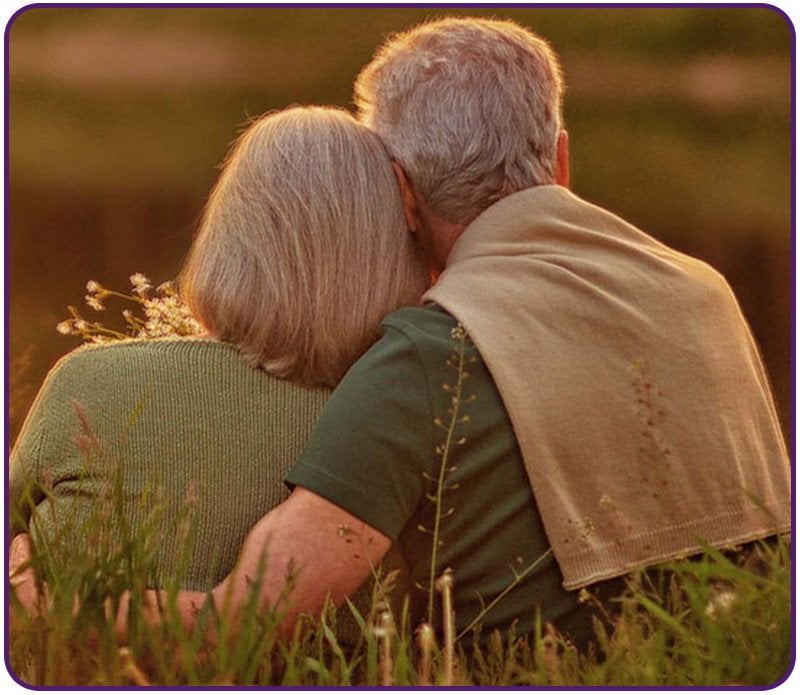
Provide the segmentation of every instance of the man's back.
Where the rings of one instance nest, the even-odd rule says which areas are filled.
[[[508,415],[482,359],[450,315],[434,305],[396,311],[383,322],[383,338],[351,370],[320,417],[307,450],[288,476],[289,482],[308,488],[357,516],[398,543],[410,567],[415,619],[426,618],[434,535],[439,539],[434,576],[449,568],[453,571],[457,627],[461,631],[479,616],[482,627],[508,629],[516,620],[519,633],[532,631],[538,610],[544,622],[553,621],[570,630],[580,642],[587,637],[588,620],[573,620],[580,607],[575,594],[564,590],[546,538]],[[488,613],[481,610],[511,586],[511,590]],[[440,489],[439,526],[436,532],[438,493]]]
[[[469,226],[455,245],[440,281],[426,296],[442,305],[465,325],[487,363],[513,423],[547,532],[568,587],[576,587],[699,550],[705,542],[717,546],[744,542],[789,528],[789,465],[767,380],[748,327],[725,280],[707,265],[667,247],[608,212],[587,203],[560,186],[542,186],[511,195],[488,209]]]

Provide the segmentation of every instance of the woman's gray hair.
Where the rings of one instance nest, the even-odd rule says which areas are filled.
[[[537,185],[554,183],[558,134],[561,128],[562,76],[556,56],[545,41],[512,21],[452,18],[427,23],[390,38],[360,74],[354,89],[360,120],[377,132],[431,209],[452,223],[466,223],[507,194]]]
[[[398,307],[417,304],[429,282],[423,262],[405,223],[398,186],[387,152],[379,138],[345,111],[325,107],[296,107],[263,116],[252,124],[236,142],[211,193],[181,276],[181,293],[199,321],[213,336],[236,345],[251,363],[275,375],[309,385],[335,385],[352,363],[377,339],[380,319]]]

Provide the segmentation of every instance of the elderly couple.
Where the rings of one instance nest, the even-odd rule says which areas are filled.
[[[212,192],[181,278],[182,293],[206,331],[201,337],[134,341],[78,349],[53,368],[27,419],[10,461],[11,492],[23,520],[35,515],[40,533],[52,531],[102,492],[114,471],[99,465],[86,474],[86,452],[72,443],[79,435],[121,466],[130,522],[140,524],[150,486],[172,496],[172,517],[188,494],[194,499],[197,534],[179,600],[188,622],[209,593],[223,610],[235,616],[262,566],[261,605],[278,602],[291,572],[296,574],[285,624],[353,594],[389,554],[402,564],[418,616],[429,574],[452,569],[457,628],[467,627],[478,614],[483,628],[533,631],[537,615],[582,644],[592,628],[575,590],[586,586],[617,590],[624,574],[712,547],[731,547],[790,529],[789,462],[760,355],[730,288],[718,273],[569,192],[568,141],[561,120],[562,76],[548,43],[513,22],[444,18],[391,38],[361,74],[355,85],[358,119],[330,107],[293,108],[258,119],[237,141]],[[175,572],[180,551],[178,534],[166,532],[156,557],[160,582]]]

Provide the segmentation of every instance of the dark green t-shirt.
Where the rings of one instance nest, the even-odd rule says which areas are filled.
[[[286,477],[289,484],[302,486],[338,505],[398,543],[409,564],[412,582],[420,585],[413,602],[416,620],[426,616],[438,483],[442,467],[442,446],[448,450],[441,500],[440,527],[436,575],[450,567],[453,572],[456,621],[459,632],[533,564],[539,561],[480,621],[485,629],[506,629],[516,620],[518,634],[533,630],[538,610],[543,623],[551,620],[582,643],[590,621],[581,615],[576,593],[563,590],[561,576],[552,556],[508,415],[486,366],[469,340],[459,341],[456,320],[437,306],[399,309],[382,322],[382,338],[347,374],[323,410],[305,452]],[[459,380],[460,349],[464,350],[462,389],[454,419],[452,410]],[[451,447],[444,446],[452,423]]]

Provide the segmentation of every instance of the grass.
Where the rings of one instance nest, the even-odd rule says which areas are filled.
[[[208,604],[199,612],[194,631],[185,630],[174,601],[192,552],[194,517],[190,499],[177,516],[177,529],[166,528],[165,500],[158,494],[144,494],[139,502],[149,513],[137,526],[129,523],[125,510],[124,467],[106,459],[103,447],[78,409],[83,435],[76,440],[86,457],[86,475],[107,465],[114,474],[87,511],[69,510],[57,532],[48,526],[49,499],[40,504],[31,521],[12,511],[12,529],[25,529],[37,540],[29,566],[39,588],[36,611],[24,611],[13,588],[10,596],[8,661],[18,679],[32,686],[413,686],[448,685],[484,686],[769,686],[779,682],[793,664],[791,543],[788,536],[732,554],[709,548],[700,556],[630,575],[625,593],[605,605],[584,589],[579,600],[595,603],[594,642],[586,652],[579,652],[550,626],[538,624],[532,635],[500,634],[482,635],[479,623],[456,635],[451,595],[460,578],[447,570],[437,577],[436,551],[439,545],[439,522],[448,516],[442,498],[447,489],[448,451],[458,444],[454,431],[470,398],[461,394],[466,372],[465,333],[455,329],[452,365],[459,379],[445,389],[452,394],[449,425],[438,423],[448,437],[440,448],[440,475],[429,498],[436,506],[436,522],[431,531],[432,550],[430,598],[425,625],[411,625],[407,602],[397,595],[394,572],[373,577],[372,600],[335,608],[329,604],[319,617],[303,616],[289,639],[277,634],[294,579],[289,577],[283,599],[269,610],[258,610],[259,576],[253,579],[249,600],[235,628]],[[183,553],[161,583],[156,550],[166,533],[176,530]],[[164,589],[157,622],[142,601],[146,588],[156,586]],[[128,628],[122,644],[117,627],[123,596],[130,597],[125,610]],[[208,633],[217,636],[213,648],[204,638]],[[34,502],[23,494],[19,509]],[[505,595],[502,591],[486,610]]]
[[[319,618],[304,618],[290,639],[277,639],[279,611],[257,612],[254,599],[236,636],[212,608],[203,609],[195,633],[183,629],[171,601],[178,583],[169,586],[159,626],[147,620],[139,599],[149,577],[153,527],[117,539],[115,544],[82,552],[70,551],[69,562],[62,562],[53,547],[37,547],[31,563],[38,579],[47,583],[48,600],[35,617],[22,610],[12,592],[9,662],[18,679],[35,686],[221,685],[354,686],[450,684],[484,686],[768,686],[779,681],[792,664],[790,541],[755,547],[746,560],[709,549],[701,558],[683,561],[629,579],[625,595],[603,609],[605,618],[595,621],[596,644],[586,653],[579,653],[550,628],[541,625],[533,635],[496,634],[479,644],[476,631],[458,642],[439,642],[426,627],[416,633],[404,611],[390,612],[377,590],[370,614],[361,616],[352,605],[326,609]],[[122,591],[130,589],[129,638],[124,646],[119,642],[114,620]],[[339,626],[345,613],[351,613],[359,629],[353,644],[342,641]],[[211,623],[220,639],[213,649],[204,644],[201,633]],[[108,523],[98,517],[86,523]],[[594,601],[589,591],[583,600]]]

